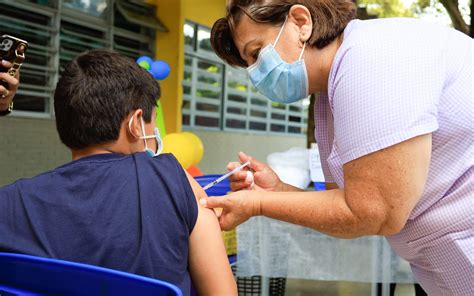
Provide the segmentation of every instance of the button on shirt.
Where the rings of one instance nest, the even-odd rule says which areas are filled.
[[[359,21],[355,20],[349,23],[344,32],[344,39],[336,54],[330,73],[327,92],[318,95],[315,106],[315,131],[326,181],[337,183],[340,188],[344,188],[343,164],[371,153],[423,134],[432,133],[432,154],[426,186],[420,200],[413,210],[405,227],[399,234],[387,238],[398,254],[410,262],[414,275],[429,295],[474,295],[474,137],[473,60],[473,40],[466,35],[452,29],[412,19],[395,18],[391,19]]]

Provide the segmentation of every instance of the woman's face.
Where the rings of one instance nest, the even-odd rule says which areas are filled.
[[[263,48],[269,44],[273,44],[281,28],[281,25],[279,26],[257,23],[251,20],[245,13],[241,18],[235,29],[234,36],[234,41],[241,55],[242,59],[246,61],[248,66],[252,65],[256,62],[259,53]],[[300,40],[300,29],[296,24],[294,18],[290,15],[284,27],[279,40],[275,48],[281,57],[285,62],[292,63],[297,60],[301,51],[302,43]]]

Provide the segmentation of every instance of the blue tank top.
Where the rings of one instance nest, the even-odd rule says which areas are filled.
[[[86,263],[129,272],[170,282],[181,288],[185,296],[190,294],[190,277],[188,268],[189,236],[196,222],[198,210],[195,197],[183,169],[171,154],[165,154],[152,158],[145,153],[137,153],[132,155],[102,154],[82,158],[30,179],[22,179],[12,184],[0,189],[0,251],[20,253]]]

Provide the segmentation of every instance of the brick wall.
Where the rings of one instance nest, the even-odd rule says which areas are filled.
[[[54,119],[37,119],[6,116],[8,117],[0,117],[0,187],[11,183],[20,178],[31,177],[43,172],[54,168],[71,160],[70,152],[60,141],[56,131]]]

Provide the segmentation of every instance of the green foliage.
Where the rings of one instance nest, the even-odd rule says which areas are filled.
[[[376,15],[381,18],[392,17],[414,17],[414,12],[413,7],[410,8],[406,8],[401,0],[359,0],[358,4],[367,8],[367,12],[370,14]],[[431,0],[417,0],[420,2],[428,2],[428,6],[430,1]]]
[[[430,6],[431,4],[431,0],[417,0],[416,3],[420,9],[424,9]]]
[[[450,17],[454,28],[469,35],[469,10],[468,6],[469,0],[357,0],[359,7],[366,8],[367,13],[380,18],[391,17],[411,17],[416,16],[418,17],[426,13],[436,17],[443,15]],[[362,12],[361,17],[367,17]]]

